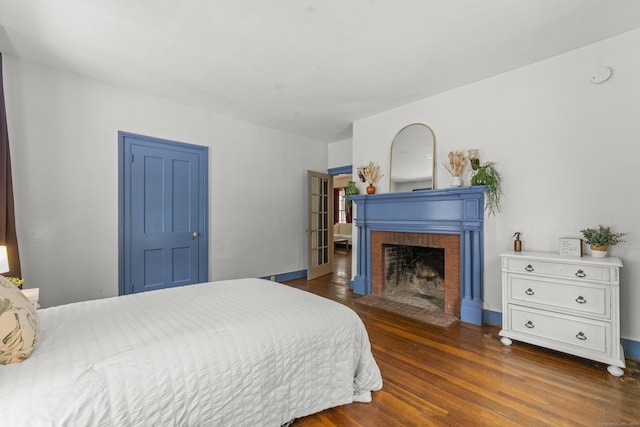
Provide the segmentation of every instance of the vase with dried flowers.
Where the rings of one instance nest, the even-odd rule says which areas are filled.
[[[462,179],[461,177],[464,172],[466,168],[466,163],[467,159],[465,155],[462,151],[453,151],[448,153],[449,164],[443,163],[443,164],[446,169],[452,177],[451,187],[462,187]]]
[[[360,167],[357,170],[358,175],[363,182],[368,182],[369,186],[366,188],[367,194],[374,194],[376,190],[375,183],[384,175],[380,173],[380,167],[372,162],[371,161],[368,165]]]

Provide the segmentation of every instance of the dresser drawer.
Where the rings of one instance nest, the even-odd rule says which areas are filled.
[[[535,306],[539,308],[546,308],[556,311],[574,314],[598,317],[605,319],[610,319],[610,312],[611,288],[607,285],[573,283],[569,281],[560,281],[552,279],[513,274],[508,277],[508,302],[529,306]]]
[[[610,333],[611,325],[607,322],[567,316],[542,310],[509,305],[510,329],[514,332],[522,334],[552,343],[551,347],[563,351],[572,352],[570,348],[607,353],[607,337]]]
[[[507,268],[509,271],[543,275],[561,277],[587,281],[595,281],[608,283],[612,282],[611,269],[607,267],[584,265],[580,265],[573,263],[551,262],[542,261],[531,259],[519,259],[511,258],[507,260]]]

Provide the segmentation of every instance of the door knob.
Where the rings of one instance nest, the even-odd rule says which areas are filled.
[[[193,239],[194,239],[200,234],[196,231],[192,231],[192,233],[191,234]]]

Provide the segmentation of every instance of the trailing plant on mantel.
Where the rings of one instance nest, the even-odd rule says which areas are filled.
[[[352,201],[349,196],[358,195],[360,192],[354,181],[349,181],[345,189],[345,207],[347,212],[350,212],[352,205]]]
[[[502,194],[501,183],[502,178],[495,166],[495,162],[488,162],[477,166],[472,164],[472,168],[474,171],[471,180],[471,185],[485,185],[485,208],[489,215],[495,214],[501,211],[501,198]]]
[[[358,195],[361,193],[360,192],[354,181],[349,181],[346,186],[345,189],[345,196],[348,198],[353,195]]]

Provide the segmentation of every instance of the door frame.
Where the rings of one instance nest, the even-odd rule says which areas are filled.
[[[127,246],[130,242],[126,241],[127,236],[125,228],[129,222],[125,221],[129,207],[125,198],[125,168],[129,163],[129,159],[126,140],[127,137],[143,140],[151,146],[168,146],[196,150],[201,153],[202,167],[202,173],[199,177],[200,182],[199,193],[199,198],[202,202],[200,208],[200,226],[202,231],[199,236],[199,276],[204,282],[208,281],[209,263],[208,249],[209,232],[208,234],[209,216],[208,164],[208,147],[169,140],[121,131],[118,131],[118,295],[130,294],[126,281],[127,269]]]
[[[306,274],[307,280],[310,276],[309,274],[310,264],[309,242],[310,236],[310,230],[311,226],[310,222],[310,210],[308,198],[309,198],[309,183],[308,170],[307,172],[307,186],[306,184],[307,192],[306,215],[307,226],[306,257]],[[333,180],[334,176],[345,174],[353,174],[353,165],[352,165],[339,166],[341,167],[328,168],[326,174],[330,176]],[[332,217],[329,223],[330,244],[331,256],[333,257],[334,244],[333,239],[334,228],[333,217],[333,212],[331,212]],[[331,197],[331,201],[333,202],[333,197]],[[333,182],[330,183],[333,187]]]
[[[329,274],[333,272],[333,251],[334,247],[333,238],[333,176],[326,173],[311,170],[307,170],[307,265],[307,280],[311,280],[325,274]],[[313,178],[319,178],[327,181],[327,193],[325,197],[327,198],[326,215],[326,226],[327,234],[326,249],[328,257],[327,262],[312,268],[313,246],[313,241],[312,237],[313,233],[319,231],[313,229],[313,217],[314,213],[312,207],[313,194],[312,191],[312,182]]]

